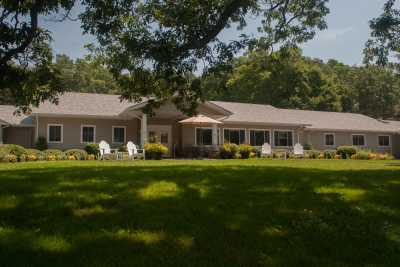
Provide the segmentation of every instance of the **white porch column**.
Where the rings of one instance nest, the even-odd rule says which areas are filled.
[[[3,128],[1,124],[0,127],[0,144],[3,144]]]
[[[218,144],[218,133],[217,124],[213,124],[212,127],[212,144],[213,146],[217,146]]]
[[[147,142],[147,114],[143,114],[141,120],[141,147],[143,148],[144,146]]]

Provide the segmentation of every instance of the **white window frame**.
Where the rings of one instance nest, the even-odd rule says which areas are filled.
[[[392,144],[391,135],[378,135],[377,138],[377,143],[378,147],[383,148],[387,148],[392,146]],[[379,137],[389,137],[389,145],[385,146],[380,145],[379,142]]]
[[[248,130],[248,142],[251,146],[251,131],[258,131],[269,132],[269,140],[268,140],[270,145],[272,146],[271,142],[272,140],[271,131],[272,133],[271,129],[263,129],[251,128],[249,129]]]
[[[211,127],[195,127],[194,137],[195,139],[195,145],[198,146],[198,145],[203,146],[212,146],[212,143],[211,145],[207,145],[197,144],[197,129],[202,129],[211,130],[212,132],[213,128]],[[219,128],[217,128],[217,135],[219,132]],[[219,140],[219,137],[218,138]]]
[[[367,147],[367,141],[366,134],[352,134],[351,136],[352,146],[359,147]],[[364,145],[354,145],[353,142],[353,136],[364,136]]]
[[[336,145],[336,138],[335,133],[324,133],[323,138],[323,143],[325,147],[335,147]],[[327,145],[326,142],[326,136],[328,135],[332,135],[333,137],[333,145]]]
[[[88,143],[96,143],[96,125],[81,125],[81,130],[80,141],[82,144],[85,143],[85,144]],[[85,127],[90,128],[88,127],[94,128],[94,133],[92,134],[94,134],[93,138],[93,142],[85,142],[83,140],[83,128]]]
[[[59,144],[63,143],[63,124],[59,124],[49,123],[51,124],[47,124],[47,142],[50,144]],[[59,141],[50,141],[50,127],[53,126],[57,126],[61,127],[61,140]]]
[[[247,144],[246,128],[223,128],[222,135],[222,140],[223,140],[222,144],[226,143],[225,142],[225,130],[237,130],[239,131],[243,130],[245,134],[244,139],[244,143],[240,143],[243,144]],[[240,138],[240,132],[239,133],[239,140]]]
[[[126,126],[112,126],[112,143],[114,144],[125,144],[126,142]],[[124,130],[124,141],[122,143],[120,142],[115,142],[114,137],[114,129],[117,128],[123,128]]]
[[[294,130],[284,129],[274,129],[273,131],[273,135],[272,140],[273,144],[270,146],[273,146],[279,148],[288,148],[293,147],[295,143],[294,140],[294,132],[295,134]],[[292,132],[292,146],[276,146],[275,143],[275,132]]]

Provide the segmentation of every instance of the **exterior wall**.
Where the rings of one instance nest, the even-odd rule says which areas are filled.
[[[304,144],[311,144],[314,148],[319,150],[334,149],[339,146],[352,145],[352,134],[365,134],[366,138],[366,149],[369,149],[373,151],[380,152],[385,152],[392,153],[392,146],[386,147],[380,147],[378,144],[378,136],[383,135],[389,135],[391,143],[392,145],[394,140],[392,134],[378,133],[352,132],[345,132],[323,131],[305,131],[305,140],[303,140]],[[324,146],[324,133],[330,133],[335,135],[335,146]]]
[[[34,143],[34,135],[35,131],[33,127],[7,127],[3,129],[3,138],[4,144],[17,144],[28,148],[33,147]]]
[[[273,127],[271,126],[251,125],[229,124],[223,124],[218,127],[219,131],[219,143],[221,144],[224,142],[223,137],[223,129],[226,128],[241,129],[245,129],[246,133],[245,138],[245,143],[248,144],[250,143],[250,130],[254,129],[259,130],[269,130],[271,137],[272,147],[274,147],[273,140],[273,130],[293,130],[293,144],[298,143],[298,138],[301,143],[304,138],[304,134],[302,129],[284,126]],[[205,127],[210,128],[211,126],[182,125],[182,147],[190,146],[194,146],[196,143],[195,138],[195,129],[198,127]]]
[[[47,138],[47,128],[48,124],[63,124],[63,143],[49,143],[47,147],[52,148],[64,149],[75,148],[82,148],[86,145],[81,142],[81,125],[95,125],[96,127],[95,142],[99,142],[103,140],[107,141],[112,146],[118,146],[118,144],[112,144],[112,126],[126,126],[126,142],[130,140],[136,143],[139,143],[138,131],[140,123],[138,119],[126,120],[101,119],[85,118],[72,118],[50,117],[39,117],[39,128],[38,135]]]

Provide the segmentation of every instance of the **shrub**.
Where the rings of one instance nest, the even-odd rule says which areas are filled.
[[[65,153],[63,151],[56,149],[48,149],[44,151],[45,155],[45,159],[51,161],[57,160],[61,160],[65,159]]]
[[[85,160],[87,157],[87,152],[85,150],[79,149],[69,149],[64,152],[68,160],[75,160],[73,159],[81,160]]]
[[[92,154],[88,154],[87,159],[88,160],[95,160],[96,158],[96,156]]]
[[[121,152],[128,152],[127,147],[126,145],[122,144],[118,147],[118,151]]]
[[[304,150],[313,150],[313,148],[312,144],[305,144],[303,147]]]
[[[46,138],[42,136],[39,136],[35,144],[35,148],[38,150],[43,151],[48,149],[48,146]]]
[[[168,151],[168,148],[163,145],[159,143],[146,143],[144,147],[145,151],[145,155],[146,159],[153,159],[160,160],[164,154],[165,155]]]
[[[3,161],[5,162],[9,162],[14,163],[18,161],[18,157],[16,155],[12,154],[8,154],[4,157]]]
[[[355,147],[351,146],[341,146],[336,149],[337,153],[337,154],[342,155],[340,156],[344,159],[348,159],[352,157],[351,156],[357,153],[357,149]]]
[[[351,159],[360,160],[366,160],[370,159],[369,154],[370,156],[370,152],[369,151],[361,150],[360,150],[355,153],[356,154],[351,155]]]
[[[99,146],[98,144],[94,143],[89,143],[91,144],[87,144],[84,149],[87,153],[87,154],[92,155],[98,155],[100,153]]]
[[[391,155],[387,153],[383,153],[378,154],[374,154],[376,155],[374,159],[381,160],[390,160],[394,159],[393,155]]]
[[[26,149],[27,158],[27,162],[28,161],[45,160],[46,158],[45,153],[42,151],[35,149]]]
[[[231,159],[239,157],[237,156],[239,149],[239,148],[236,144],[226,143],[222,145],[219,150],[219,157],[222,159]]]
[[[338,159],[336,160],[341,159],[342,159],[342,156],[338,154],[336,154],[334,158],[334,159]]]
[[[4,145],[0,145],[0,159],[1,161],[10,162],[6,159],[9,154],[16,156],[17,161],[24,160],[25,158],[26,152],[25,148],[24,148],[21,146],[13,144],[8,144]]]
[[[250,158],[251,152],[252,154],[254,150],[252,146],[244,144],[241,144],[238,149],[239,151],[240,156],[242,159],[246,159]]]
[[[334,159],[336,155],[336,150],[325,150],[324,153],[324,158],[327,159]]]
[[[310,151],[305,151],[305,157],[309,159],[318,159],[321,153],[320,151],[314,150],[308,150]]]

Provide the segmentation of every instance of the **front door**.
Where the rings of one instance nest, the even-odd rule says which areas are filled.
[[[170,157],[172,153],[172,135],[171,126],[169,125],[148,125],[148,142],[151,143],[160,143],[168,148],[168,152],[166,156]]]

